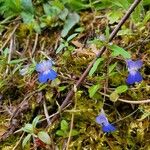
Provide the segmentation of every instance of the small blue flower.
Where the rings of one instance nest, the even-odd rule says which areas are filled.
[[[130,59],[126,61],[128,70],[129,72],[128,76],[126,80],[127,83],[130,84],[134,84],[136,82],[141,82],[143,79],[139,71],[138,70],[142,67],[142,63],[143,64],[141,60],[133,61]]]
[[[45,83],[49,80],[53,80],[57,77],[57,73],[52,69],[51,70],[52,66],[52,61],[50,60],[45,61],[47,60],[45,60],[40,63],[36,65],[36,71],[39,72],[38,76],[39,82],[44,83]]]
[[[99,114],[96,118],[96,122],[102,126],[102,128],[103,132],[104,132],[108,133],[116,130],[116,129],[113,125],[109,123],[107,118],[106,117],[103,109],[102,108],[100,115]]]

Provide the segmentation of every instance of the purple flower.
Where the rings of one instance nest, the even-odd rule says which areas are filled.
[[[102,128],[103,132],[107,132],[108,133],[116,130],[116,129],[113,125],[109,123],[107,118],[106,117],[103,109],[102,108],[100,115],[99,114],[96,118],[96,122],[102,126]]]
[[[52,61],[50,60],[45,61],[47,60],[43,60],[42,62],[36,65],[36,71],[39,72],[38,76],[39,82],[44,83],[45,83],[49,80],[53,80],[57,77],[57,73],[52,69],[51,70],[52,66]]]
[[[130,59],[126,61],[128,70],[129,72],[128,76],[126,80],[127,83],[130,84],[134,84],[136,82],[141,82],[143,79],[139,71],[138,70],[142,67],[142,63],[143,64],[141,60],[133,61]]]

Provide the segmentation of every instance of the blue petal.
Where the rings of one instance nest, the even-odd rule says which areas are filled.
[[[44,83],[46,83],[48,80],[48,74],[40,73],[38,76],[39,82]]]
[[[133,61],[130,59],[125,61],[128,63],[127,64],[127,66],[129,69],[133,68],[137,70],[141,68],[143,64],[143,62],[141,60]]]
[[[108,132],[106,133],[111,132],[116,130],[116,129],[113,125],[109,123],[108,125],[104,126],[102,126],[103,133],[104,132]]]
[[[44,73],[40,73],[38,76],[39,82],[44,83],[45,83],[49,80],[53,80],[57,77],[57,73],[53,70],[52,69],[50,70],[49,71],[45,73],[44,71]]]
[[[42,62],[36,65],[36,71],[39,72],[43,72],[50,69],[52,66],[52,61],[50,60],[45,61],[47,60],[43,60]]]
[[[48,74],[48,79],[53,80],[57,77],[57,73],[55,71],[51,69]]]
[[[136,71],[135,74],[133,74],[129,73],[127,78],[126,81],[128,84],[134,84],[136,82],[141,82],[143,79],[140,73],[141,72]]]
[[[96,122],[102,126],[104,123],[104,125],[108,124],[108,120],[105,115],[105,114],[102,113],[96,117]]]

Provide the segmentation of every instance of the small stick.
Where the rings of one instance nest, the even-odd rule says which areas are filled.
[[[32,51],[32,55],[33,55],[36,49],[38,41],[38,33],[36,33],[34,45]]]
[[[17,24],[7,39],[3,45],[0,49],[0,53],[3,49],[7,44],[15,32],[19,25],[20,24]]]
[[[118,101],[120,101],[126,103],[135,104],[139,104],[150,103],[150,99],[137,101],[127,100],[119,98],[118,97]],[[101,94],[107,97],[111,97],[109,95],[101,92],[98,92]]]
[[[14,146],[12,150],[16,150],[19,144],[23,138],[23,137],[25,134],[25,133],[24,131],[19,140],[19,142],[18,140],[15,146]]]
[[[8,57],[7,63],[9,64],[11,60],[12,52],[14,48],[14,39],[12,34],[12,38],[10,40],[9,52]],[[5,75],[7,75],[9,70],[9,67],[8,64],[5,72]]]
[[[120,28],[125,22],[129,17],[130,15],[134,10],[140,2],[142,0],[135,0],[133,4],[130,7],[124,16],[113,31],[110,35],[109,40],[109,42],[111,42],[118,32]],[[107,47],[103,46],[100,51],[99,51],[97,55],[89,65],[86,70],[85,70],[80,78],[77,82],[76,84],[76,88],[80,88],[79,87],[86,77],[91,69],[93,65],[96,61],[98,57],[102,57],[100,56],[105,52],[106,48]],[[74,94],[74,88],[72,88],[68,93],[65,99],[60,107],[60,111],[67,105]],[[56,116],[52,118],[51,122],[52,122],[57,119],[58,116]]]
[[[73,128],[74,118],[74,113],[72,113],[72,115],[71,122],[69,135],[67,143],[66,150],[69,150],[69,145],[71,140],[71,136]],[[75,101],[74,110],[76,110],[77,100],[77,94],[75,93]],[[75,86],[74,87],[74,92],[77,92],[75,91],[77,90]]]
[[[43,104],[44,112],[48,125],[48,127],[51,123],[48,112],[45,100],[44,99]]]

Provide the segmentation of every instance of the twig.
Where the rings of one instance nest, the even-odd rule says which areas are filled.
[[[127,100],[119,98],[118,97],[118,101],[119,101],[132,104],[139,104],[150,103],[150,99],[137,101]],[[107,97],[111,97],[109,95],[101,92],[98,92],[101,94]]]
[[[19,140],[19,142],[18,140],[15,146],[14,146],[12,150],[16,150],[16,149],[21,141],[25,133],[24,131]]]
[[[59,114],[60,112],[58,110],[57,112],[53,114],[48,117],[49,119]],[[71,105],[69,103],[67,106],[62,109],[64,110]],[[38,122],[42,122],[46,120],[46,118],[42,119]]]
[[[69,149],[69,145],[71,138],[72,131],[73,127],[74,119],[74,113],[72,113],[72,115],[71,122],[69,135],[67,143],[66,150],[68,150]]]
[[[51,123],[48,112],[45,100],[43,102],[44,112],[48,125],[48,127]]]
[[[14,48],[14,39],[12,34],[12,38],[10,40],[9,52],[8,57],[7,63],[9,64],[11,60],[12,52]],[[7,75],[9,70],[9,67],[8,64],[5,72],[5,75]]]
[[[36,33],[34,45],[32,51],[32,55],[33,55],[36,49],[38,41],[38,33]]]
[[[112,123],[113,124],[117,123],[123,120],[124,120],[129,117],[136,113],[139,109],[138,107],[137,109],[128,115]]]
[[[70,149],[69,148],[69,144],[71,140],[71,136],[73,127],[74,119],[74,113],[72,113],[72,115],[71,122],[69,135],[67,143],[66,150]],[[75,92],[75,101],[74,110],[76,110],[77,98],[77,94]],[[75,86],[74,87],[74,92],[78,91],[77,90]]]
[[[133,4],[130,7],[124,16],[113,31],[110,35],[109,40],[109,42],[111,42],[118,32],[120,28],[125,22],[129,17],[130,15],[134,10],[140,2],[142,0],[135,0]],[[80,78],[77,82],[76,85],[77,88],[79,88],[79,87],[86,77],[91,69],[93,65],[97,59],[98,57],[102,57],[100,56],[105,52],[106,48],[107,47],[103,46],[100,51],[99,51],[97,55],[89,65]],[[66,106],[74,94],[74,88],[72,88],[68,93],[65,99],[60,107],[60,111]],[[58,116],[56,116],[51,120],[52,122],[56,119],[57,119]]]
[[[0,49],[0,53],[3,49],[7,44],[15,32],[19,25],[20,24],[17,24],[7,39],[3,45]]]

